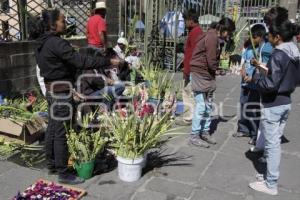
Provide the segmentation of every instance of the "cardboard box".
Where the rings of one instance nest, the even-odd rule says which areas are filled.
[[[35,117],[35,118],[25,123],[21,122],[17,122],[9,119],[1,118],[0,119],[0,134],[6,136],[10,137],[10,138],[23,141],[26,144],[31,144],[40,139],[42,139],[43,136],[47,126],[46,122],[43,118],[39,117]]]

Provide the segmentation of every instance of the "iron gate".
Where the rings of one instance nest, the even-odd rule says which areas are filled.
[[[169,12],[182,13],[191,8],[195,9],[199,14],[199,21],[202,28],[206,30],[212,21],[218,21],[223,16],[227,16],[231,18],[236,22],[237,30],[244,26],[246,22],[254,23],[262,21],[265,11],[274,5],[278,4],[278,0],[195,0],[123,0],[120,6],[120,23],[119,28],[120,32],[125,32],[125,36],[132,42],[136,43],[141,48],[143,47],[145,54],[151,57],[153,61],[158,63],[165,67],[172,69],[175,69],[180,63],[181,57],[178,61],[177,56],[182,57],[178,52],[178,47],[183,46],[185,39],[186,33],[179,37],[165,37],[165,35],[161,33],[161,25],[163,17]],[[178,22],[179,16],[174,17],[177,22],[173,23],[175,33],[178,28]],[[140,21],[144,24],[144,29],[137,29],[139,28]],[[241,38],[246,36],[242,34]]]
[[[277,4],[277,0],[177,0],[119,0],[119,33],[123,32],[130,42],[137,44],[146,54],[151,56],[154,61],[168,68],[175,69],[180,62],[178,51],[178,47],[184,44],[186,33],[177,38],[178,21],[180,21],[180,17],[179,13],[183,13],[190,8],[196,9],[199,14],[199,18],[200,24],[205,31],[212,21],[217,21],[223,16],[228,16],[237,21],[237,30],[247,21],[251,23],[261,21],[264,12],[269,8]],[[35,16],[40,14],[41,10],[51,7],[56,7],[64,11],[68,25],[68,36],[74,35],[81,36],[85,36],[85,25],[96,0],[0,0],[1,4],[0,17],[1,22],[0,27],[0,34],[2,39],[21,40],[27,39],[28,35],[28,27],[30,23],[30,17]],[[176,15],[172,24],[175,37],[169,37],[162,33],[162,20],[168,12]]]
[[[1,0],[0,21],[0,33],[1,37],[0,40],[11,40],[13,41],[24,40],[28,38],[28,30],[31,23],[34,23],[34,18],[41,14],[42,10],[50,8],[57,8],[61,10],[65,13],[67,25],[67,37],[76,35],[79,36],[84,36],[86,31],[85,26],[87,20],[91,13],[91,9],[93,6],[95,1],[91,0]]]

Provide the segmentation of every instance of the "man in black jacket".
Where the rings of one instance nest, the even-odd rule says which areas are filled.
[[[265,154],[267,163],[266,180],[254,182],[249,184],[252,189],[271,195],[277,195],[278,193],[277,184],[278,186],[280,160],[281,158],[281,139],[291,108],[291,94],[295,89],[299,80],[297,76],[300,73],[299,66],[300,53],[296,45],[292,42],[293,36],[298,35],[298,29],[296,25],[288,21],[281,23],[275,23],[269,27],[269,40],[275,48],[267,65],[267,68],[261,67],[261,72],[254,75],[252,81],[256,84],[257,88],[261,95],[261,100],[263,107],[261,110],[261,115],[260,130],[264,133],[266,141],[265,146]]]

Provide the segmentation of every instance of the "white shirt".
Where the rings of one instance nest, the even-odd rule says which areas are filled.
[[[126,62],[132,66],[132,68],[136,68],[136,69],[140,68],[140,58],[138,56],[134,56],[130,55],[131,56],[127,56],[125,59]]]
[[[123,52],[123,50],[117,45],[116,45],[113,50],[116,52],[119,58],[124,60],[125,58],[125,52]]]

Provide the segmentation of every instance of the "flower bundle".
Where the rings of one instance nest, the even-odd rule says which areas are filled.
[[[41,180],[40,180],[28,188],[22,193],[19,192],[12,200],[47,200],[75,200],[80,196],[81,192],[76,190],[68,189],[60,185],[56,185],[55,183],[47,183]]]
[[[133,101],[134,109],[136,115],[143,119],[145,115],[150,115],[154,113],[154,108],[152,104],[147,102],[149,98],[148,92],[146,86],[144,85],[140,85],[139,88],[139,96],[138,94],[139,99],[135,98]]]

